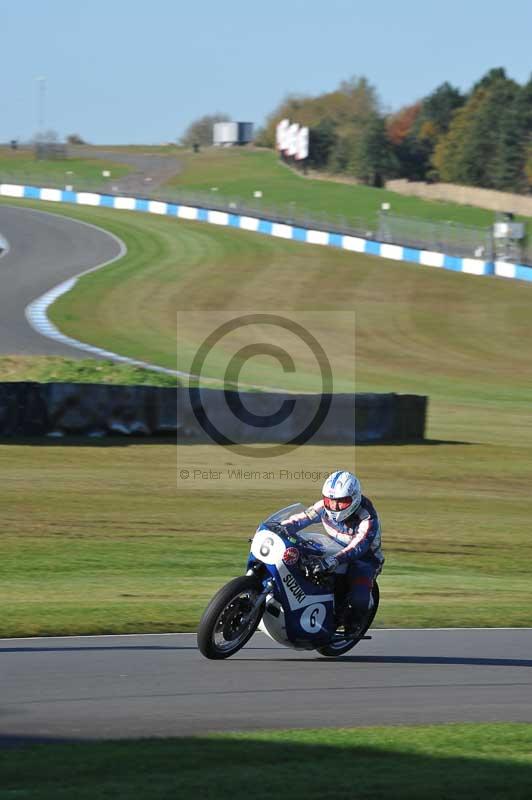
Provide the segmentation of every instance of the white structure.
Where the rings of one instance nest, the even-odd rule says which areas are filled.
[[[285,156],[301,160],[308,158],[309,152],[309,127],[300,127],[298,123],[292,123],[287,119],[283,119],[276,125],[276,147]]]
[[[303,160],[307,158],[309,154],[309,127],[300,127],[297,136],[297,146],[295,156],[296,160]]]
[[[253,123],[249,122],[218,122],[213,125],[213,144],[217,146],[223,146],[242,145],[251,142],[253,138]]]

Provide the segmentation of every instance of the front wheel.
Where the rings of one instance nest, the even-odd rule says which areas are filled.
[[[369,612],[362,628],[356,637],[339,638],[331,642],[326,646],[318,648],[317,652],[324,656],[331,657],[337,657],[344,654],[353,648],[361,640],[372,624],[378,610],[380,593],[377,582],[375,581],[372,592],[373,601],[373,605]]]
[[[197,636],[198,648],[205,657],[211,659],[224,659],[230,657],[243,647],[256,630],[262,615],[263,605],[257,601],[263,587],[254,576],[241,576],[231,581],[219,590],[207,607],[200,621]]]

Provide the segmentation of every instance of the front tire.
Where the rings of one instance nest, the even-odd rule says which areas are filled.
[[[373,606],[362,629],[357,637],[352,639],[339,640],[337,643],[331,643],[324,647],[317,649],[317,652],[326,657],[337,657],[343,655],[354,647],[364,636],[372,624],[378,610],[380,594],[377,582],[375,581],[372,592],[373,602]]]
[[[233,655],[244,646],[256,630],[262,615],[262,605],[257,605],[257,599],[262,589],[261,583],[254,576],[242,576],[232,580],[218,591],[207,607],[199,623],[197,638],[198,648],[205,657],[211,659],[224,659]]]

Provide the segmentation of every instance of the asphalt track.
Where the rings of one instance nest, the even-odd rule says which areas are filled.
[[[280,647],[262,634],[257,634],[239,654],[225,661],[207,661],[196,648],[195,635],[185,634],[0,640],[0,743],[9,744],[23,740],[77,740],[107,738],[158,737],[204,733],[211,731],[340,726],[356,726],[464,721],[511,721],[532,722],[532,629],[483,629],[409,630],[374,630],[372,640],[362,642],[349,654],[334,660]]]
[[[32,301],[58,284],[87,270],[114,259],[121,253],[119,241],[103,230],[65,217],[30,209],[0,205],[0,232],[8,241],[10,248],[0,259],[0,354],[39,355],[58,355],[80,358],[88,355],[81,351],[43,337],[33,330],[25,319],[25,308]]]

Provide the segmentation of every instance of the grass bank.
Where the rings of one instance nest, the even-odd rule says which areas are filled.
[[[128,246],[127,256],[106,269],[82,278],[71,292],[63,296],[51,307],[50,318],[68,335],[112,351],[166,367],[189,371],[199,343],[215,326],[217,312],[275,311],[290,317],[300,311],[320,313],[319,332],[333,369],[335,391],[372,391],[428,394],[430,398],[428,436],[435,439],[532,445],[532,428],[529,411],[532,388],[530,286],[518,282],[476,277],[265,237],[254,234],[148,215],[38,203],[33,205],[97,224],[118,235]],[[295,375],[283,373],[276,361],[267,357],[250,359],[242,373],[243,383],[316,391],[320,388],[311,354],[307,351]],[[231,351],[221,347],[213,350],[206,375],[222,380]],[[273,331],[272,341],[279,346],[286,346],[285,330]],[[240,332],[230,346],[247,344],[246,331]],[[356,336],[353,352],[353,323]]]
[[[251,795],[258,800],[287,795],[296,800],[338,800],[388,798],[395,800],[449,800],[485,800],[525,800],[532,792],[532,727],[524,724],[474,724],[354,729],[332,729],[217,735],[174,739],[30,746],[0,751],[3,796],[30,797],[34,800],[61,800],[74,797],[84,800],[112,797],[118,800],[134,797],[138,800],[177,797],[181,800],[198,798],[246,800]]]
[[[280,162],[275,152],[268,150],[240,148],[205,148],[196,154],[184,149],[177,153],[183,168],[180,173],[168,182],[167,186],[192,191],[203,191],[211,193],[214,198],[221,195],[253,202],[256,190],[263,192],[260,202],[267,206],[279,204],[292,209],[294,214],[309,211],[334,217],[343,216],[347,220],[366,219],[374,231],[378,212],[383,202],[390,203],[392,211],[396,214],[424,219],[450,221],[468,225],[488,227],[494,220],[494,213],[488,210],[462,205],[403,196],[397,193],[356,184],[344,184],[322,179],[305,178]]]
[[[37,160],[32,153],[26,150],[14,150],[0,147],[0,183],[16,182],[42,186],[58,186],[73,185],[75,189],[95,185],[104,187],[107,183],[110,189],[113,181],[128,174],[132,169],[128,166],[110,161],[99,159],[72,158],[48,160]],[[102,175],[103,171],[108,171],[112,174],[107,179]]]
[[[84,279],[52,308],[52,319],[69,335],[124,354],[187,371],[200,336],[211,331],[217,311],[275,310],[290,317],[300,308],[322,314],[321,336],[331,352],[337,390],[418,392],[430,396],[428,438],[447,443],[407,447],[303,448],[270,464],[274,478],[233,478],[228,468],[257,469],[257,462],[211,446],[179,448],[123,441],[123,446],[2,445],[0,501],[4,510],[1,562],[2,634],[193,630],[206,601],[223,582],[242,571],[249,535],[269,511],[298,500],[309,503],[319,494],[320,480],[281,477],[280,470],[327,472],[342,466],[356,470],[383,517],[387,566],[382,579],[383,601],[380,625],[529,625],[532,600],[528,570],[532,555],[529,535],[532,427],[530,413],[532,387],[530,287],[509,281],[477,278],[153,216],[40,203],[35,205],[103,226],[125,240],[129,253],[119,262]],[[277,386],[284,376],[273,361],[252,360],[243,378]],[[221,348],[210,363],[210,374],[221,378],[230,353]],[[352,330],[342,326],[354,310],[356,335],[355,383],[353,377]],[[304,363],[298,376],[303,388],[314,388],[312,369]],[[181,347],[177,348],[177,314],[191,312],[180,329]],[[181,481],[178,466],[200,476]],[[279,347],[287,344],[282,331],[274,338]],[[203,477],[212,468],[220,471],[220,478]]]
[[[270,461],[268,478],[237,472],[256,469],[251,460],[213,446],[198,445],[180,448],[142,441],[55,443],[41,442],[0,445],[0,500],[3,511],[0,569],[1,636],[43,635],[194,630],[207,601],[224,582],[244,571],[249,539],[259,522],[275,509],[299,500],[310,503],[319,496],[322,480],[312,474],[329,472],[341,465],[357,470],[367,494],[375,500],[383,519],[386,565],[381,580],[382,602],[377,621],[379,626],[529,626],[532,590],[529,574],[532,552],[528,521],[532,466],[526,448],[464,445],[424,445],[409,447],[306,447]],[[501,550],[501,531],[506,532]]]

